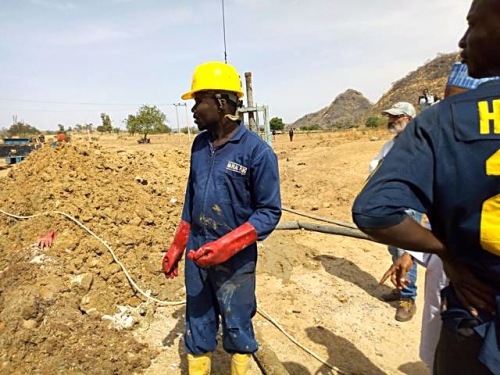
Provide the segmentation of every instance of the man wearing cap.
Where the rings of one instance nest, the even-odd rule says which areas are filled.
[[[265,239],[275,228],[281,216],[280,185],[277,158],[272,149],[256,134],[245,128],[237,115],[243,93],[238,72],[231,65],[220,62],[208,62],[197,67],[192,78],[191,91],[181,96],[183,100],[194,99],[195,103],[192,109],[194,120],[201,132],[194,141],[191,151],[190,170],[181,220],[172,243],[163,260],[163,272],[168,279],[178,276],[178,264],[186,250],[187,254],[185,262],[185,282],[187,295],[185,345],[188,356],[189,375],[210,375],[211,353],[217,348],[217,332],[221,322],[223,347],[231,356],[231,375],[249,375],[252,353],[258,349],[253,330],[252,319],[256,312],[255,283],[255,272],[257,257],[257,241]]]
[[[408,123],[417,115],[414,106],[407,102],[398,102],[388,109],[381,112],[388,117],[388,129],[395,137],[385,143],[379,153],[369,164],[369,174],[373,173],[381,164]],[[407,274],[408,283],[400,290],[395,290],[389,293],[382,295],[382,299],[388,302],[399,301],[395,316],[395,319],[401,322],[405,322],[411,320],[416,311],[416,306],[415,301],[417,294],[417,288],[416,284],[417,276],[417,263],[413,261],[413,265]],[[389,253],[391,254],[393,264],[405,251],[393,246],[388,246]],[[407,213],[420,223],[422,214],[412,210],[408,210]]]
[[[391,134],[394,134],[394,138],[386,142],[376,157],[369,163],[369,173],[373,172],[383,160],[394,144],[395,141],[410,121],[416,116],[416,112],[414,106],[407,102],[398,102],[388,109],[380,112],[388,117],[388,129]]]

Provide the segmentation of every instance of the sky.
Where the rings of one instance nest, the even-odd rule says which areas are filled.
[[[224,61],[223,4],[224,8],[227,61],[236,67],[244,81],[244,72],[252,72],[255,104],[269,106],[270,117],[281,117],[286,124],[328,105],[340,94],[350,88],[360,91],[372,102],[376,102],[396,81],[441,53],[458,51],[458,41],[466,29],[466,16],[472,0],[399,1],[395,0],[225,0],[111,0],[0,0],[0,128],[9,128],[14,120],[23,121],[41,130],[56,130],[59,123],[68,126],[90,123],[101,125],[101,112],[109,114],[114,127],[125,128],[124,121],[129,114],[136,114],[142,104],[155,105],[166,114],[169,125],[174,129],[192,124],[190,110],[194,102],[181,100],[179,96],[190,89],[192,75],[197,65],[209,61]]]

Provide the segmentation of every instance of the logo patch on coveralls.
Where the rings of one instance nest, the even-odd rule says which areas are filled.
[[[234,162],[228,161],[226,168],[228,170],[236,172],[242,175],[246,175],[247,171],[248,168]]]

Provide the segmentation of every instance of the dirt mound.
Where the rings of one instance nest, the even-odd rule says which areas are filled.
[[[120,266],[101,242],[66,217],[55,213],[21,221],[0,213],[0,373],[129,374],[140,372],[148,367],[157,352],[137,342],[129,331],[119,332],[111,327],[147,326],[154,313],[154,307],[131,286]],[[166,281],[160,269],[161,255],[172,236],[180,216],[190,155],[178,150],[143,152],[126,151],[110,152],[95,144],[65,144],[59,148],[46,147],[33,153],[24,161],[11,170],[6,178],[0,179],[1,210],[18,215],[30,215],[57,210],[73,217],[87,227],[107,243],[141,289],[162,300],[178,300],[184,298],[183,280]],[[52,228],[57,232],[52,248],[42,250],[34,244],[38,235]]]

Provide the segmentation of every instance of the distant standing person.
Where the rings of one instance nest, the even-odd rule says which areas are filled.
[[[427,88],[426,87],[423,91],[421,96],[419,96],[419,103],[420,109],[421,111],[429,107],[434,104],[439,100],[436,96],[429,94],[429,92]]]
[[[293,140],[294,132],[293,128],[290,128],[289,133],[290,142],[294,141]]]

